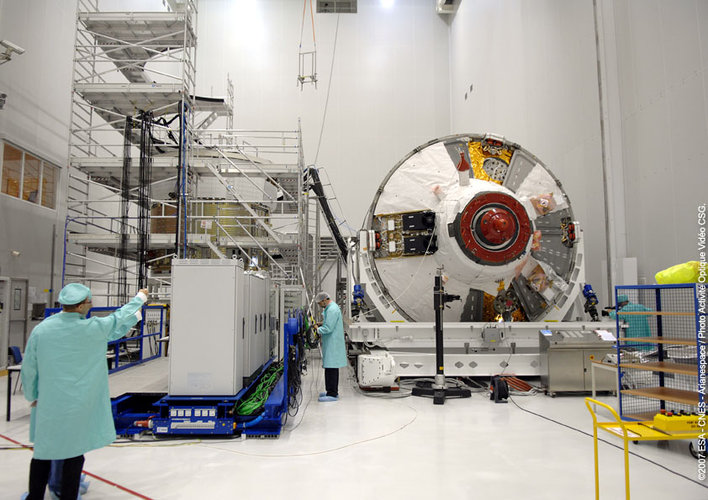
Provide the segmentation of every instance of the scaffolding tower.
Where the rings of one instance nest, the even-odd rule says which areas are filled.
[[[197,8],[195,0],[168,0],[165,12],[120,12],[103,10],[102,0],[78,0],[73,78],[69,154],[69,189],[62,282],[77,281],[89,284],[107,305],[115,305],[140,287],[147,285],[162,299],[169,300],[171,258],[243,258],[250,267],[268,269],[276,282],[304,285],[310,291],[314,291],[317,247],[311,228],[314,223],[303,175],[305,171],[300,128],[288,131],[233,130],[234,90],[228,77],[225,98],[199,97],[195,90]],[[213,128],[221,118],[226,127]]]

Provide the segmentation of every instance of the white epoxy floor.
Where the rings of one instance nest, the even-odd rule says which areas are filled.
[[[524,411],[519,406],[590,434],[593,425],[582,396],[516,396],[509,404],[493,404],[484,393],[473,394],[472,399],[448,400],[445,405],[435,407],[430,399],[416,398],[386,399],[366,397],[353,388],[348,368],[340,372],[340,402],[317,403],[317,396],[324,384],[319,359],[313,359],[303,385],[303,399],[298,415],[289,419],[279,439],[217,439],[125,441],[86,454],[85,470],[101,479],[92,478],[86,500],[139,498],[170,499],[234,498],[243,499],[477,499],[593,499],[594,491],[592,437]],[[630,460],[632,499],[708,499],[708,482],[697,483],[697,461],[688,453],[688,441],[632,444]],[[20,393],[13,397],[12,421],[6,423],[3,409],[0,428],[0,499],[18,499],[26,487],[31,452],[10,442],[28,443],[29,407]],[[110,376],[111,393],[167,391],[167,358],[162,358]],[[601,499],[624,499],[623,455],[620,448],[600,443]],[[0,400],[5,408],[6,378],[0,378]],[[606,436],[600,437],[621,446],[621,440]],[[614,405],[615,397],[599,398]]]

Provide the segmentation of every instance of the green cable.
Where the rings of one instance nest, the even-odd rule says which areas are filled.
[[[262,409],[272,390],[279,379],[284,367],[280,362],[269,367],[260,379],[253,392],[249,397],[242,400],[236,404],[235,410],[238,415],[252,415]]]

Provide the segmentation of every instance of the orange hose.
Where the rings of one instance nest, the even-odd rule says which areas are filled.
[[[516,377],[503,377],[503,380],[505,380],[509,386],[519,391],[526,392],[530,391],[534,388],[531,385],[520,379]]]

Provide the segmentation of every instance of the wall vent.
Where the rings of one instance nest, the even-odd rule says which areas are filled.
[[[461,1],[462,0],[436,0],[436,12],[439,14],[454,14],[457,10]]]
[[[357,13],[357,0],[317,0],[317,13]]]

